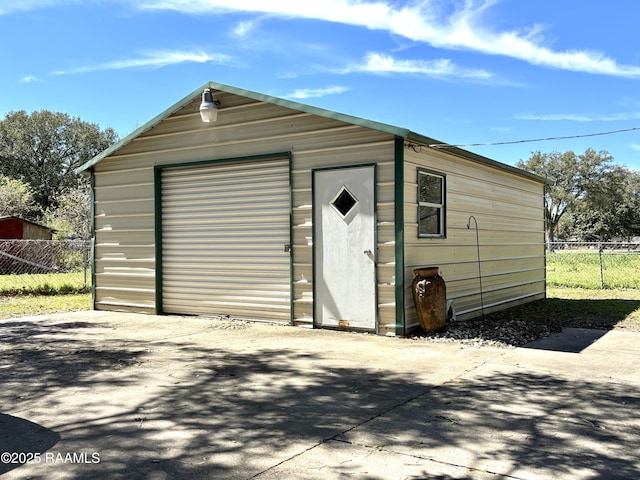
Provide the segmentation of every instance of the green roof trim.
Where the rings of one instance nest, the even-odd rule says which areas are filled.
[[[75,172],[79,173],[89,169],[133,140],[194,100],[199,97],[206,88],[250,98],[254,100],[276,105],[311,114],[382,132],[425,146],[437,144],[446,145],[442,142],[413,132],[407,129],[357,117],[285,99],[215,82],[209,81],[122,139],[78,168]],[[550,183],[548,179],[526,171],[456,147],[448,147],[444,149],[439,149],[460,157],[529,178],[542,183]]]
[[[181,100],[153,118],[149,121],[126,136],[104,151],[76,169],[76,173],[80,173],[94,166],[102,160],[132,141],[143,133],[157,125],[163,120],[189,103],[194,99],[196,95],[201,96],[203,88],[209,88],[206,83],[206,85],[186,96]]]

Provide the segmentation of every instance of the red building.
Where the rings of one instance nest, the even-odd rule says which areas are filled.
[[[36,240],[51,240],[55,230],[26,220],[17,217],[9,216],[0,217],[0,239],[13,239]]]

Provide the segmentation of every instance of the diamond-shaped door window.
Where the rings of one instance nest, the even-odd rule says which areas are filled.
[[[357,203],[357,199],[349,192],[344,185],[339,192],[334,198],[331,202],[332,206],[343,216],[341,217],[346,217],[348,214],[354,207]]]

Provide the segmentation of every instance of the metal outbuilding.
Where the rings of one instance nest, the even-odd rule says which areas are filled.
[[[210,81],[78,169],[90,175],[93,195],[94,269],[94,305],[95,309],[224,316],[278,321],[299,325],[372,331],[380,334],[403,335],[418,326],[410,288],[414,267],[438,266],[447,286],[447,296],[460,320],[545,297],[544,178],[455,147],[438,148],[441,142],[400,128]],[[199,112],[204,90],[217,114],[215,121],[203,122]]]

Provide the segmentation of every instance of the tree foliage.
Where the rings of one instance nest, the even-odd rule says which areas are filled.
[[[573,151],[544,153],[539,151],[533,153],[529,160],[518,162],[517,166],[550,179],[553,183],[547,187],[545,194],[545,205],[546,235],[547,241],[554,241],[560,222],[567,213],[574,212],[580,207],[595,202],[597,197],[605,200],[611,193],[611,182],[620,171],[620,167],[612,164],[613,157],[606,151],[597,152],[592,149],[587,149],[584,154],[576,155]],[[594,223],[593,220],[602,220],[598,215],[591,212],[586,212],[584,221]]]
[[[63,113],[57,113],[43,110],[29,114],[24,111],[10,112],[0,123],[0,214],[20,216],[29,220],[44,223],[58,230],[58,236],[67,237],[89,238],[89,194],[87,178],[74,172],[77,168],[116,142],[118,138],[114,130],[110,128],[102,130],[95,124],[87,123]]]
[[[14,216],[22,218],[26,218],[29,214],[33,206],[33,191],[29,185],[19,180],[10,178],[0,174],[0,217],[7,216]]]
[[[640,234],[640,173],[631,171],[623,168],[618,168],[610,173],[598,188],[590,195],[585,200],[576,213],[573,227],[576,234],[587,240],[598,240],[607,241],[615,237],[629,239]],[[586,212],[593,212],[592,215],[597,215],[602,226],[594,229],[594,222],[584,222]]]
[[[635,236],[640,236],[640,172],[634,172],[628,171],[628,174],[621,185],[624,200],[617,210],[618,219],[622,227],[621,234],[628,238]]]
[[[11,112],[0,122],[0,174],[22,181],[30,185],[34,193],[34,201],[41,213],[58,205],[58,197],[66,190],[86,181],[82,177],[75,173],[75,169],[117,141],[117,135],[113,129],[109,128],[102,130],[95,124],[87,123],[63,113],[58,113],[42,110],[29,115],[25,111]]]
[[[632,195],[627,187],[637,174],[621,167],[611,169],[601,180],[592,186],[586,196],[576,204],[575,208],[570,212],[563,228],[566,236],[576,237],[586,241],[609,241],[616,237],[623,238],[633,236],[630,229],[634,213],[632,205],[637,201],[637,196]]]
[[[91,220],[90,215],[91,210],[89,189],[84,185],[80,185],[75,188],[67,189],[58,199],[57,205],[46,211],[43,218],[43,223],[56,230],[55,239],[67,239],[71,238],[85,240],[90,240],[91,236],[90,225]]]

